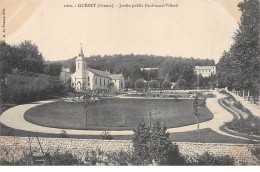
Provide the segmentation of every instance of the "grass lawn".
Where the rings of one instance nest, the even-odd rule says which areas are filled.
[[[200,138],[200,142],[203,143],[239,143],[243,144],[254,143],[250,140],[244,140],[237,138],[227,136],[219,134],[214,131],[210,129],[201,129],[200,132],[201,137]],[[199,138],[198,140],[199,136],[198,131],[190,131],[186,132],[172,133],[170,135],[170,140],[173,142],[198,142]]]
[[[165,124],[169,128],[183,126],[196,123],[196,120],[192,112],[192,100],[182,100],[174,101],[176,100],[156,99],[126,99],[113,98],[109,99],[106,99],[101,102],[97,102],[87,106],[87,129],[106,130],[122,130],[135,128],[140,121],[143,120],[148,123],[149,119],[148,111],[151,111],[151,116],[152,122],[159,121]],[[25,119],[28,121],[39,125],[67,129],[86,129],[84,127],[86,119],[85,111],[82,103],[77,102],[73,103],[69,102],[60,101],[58,102],[46,104],[32,108],[25,113]],[[206,121],[212,119],[213,116],[211,112],[206,108],[204,113],[203,107],[200,112],[201,113],[200,122]]]
[[[201,143],[242,143],[240,144],[253,143],[250,141],[230,137],[221,135],[215,132],[210,129],[202,129],[201,131],[200,129],[201,137]],[[198,142],[198,135],[197,131],[190,131],[188,132],[182,132],[174,133],[170,134],[170,140],[173,142]],[[2,124],[0,124],[0,135],[3,136],[11,136],[28,137],[26,136],[34,137],[35,132],[29,132],[20,130],[16,130],[5,126]],[[88,135],[69,135],[69,138],[86,139],[102,139],[101,135],[94,136]],[[129,135],[125,136],[117,135],[119,136],[113,136],[112,140],[131,140],[133,136]],[[57,134],[54,134],[36,133],[38,137],[43,137],[56,138],[61,137]]]

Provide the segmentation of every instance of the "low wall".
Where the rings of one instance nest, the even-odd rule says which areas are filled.
[[[121,150],[126,151],[132,151],[132,142],[128,140],[109,140],[87,139],[60,138],[44,138],[40,137],[39,139],[44,150],[53,153],[57,150],[61,152],[69,152],[73,154],[78,158],[84,160],[85,156],[88,151],[95,150],[99,149],[107,153],[112,152],[116,152]],[[250,149],[254,148],[258,145],[246,144],[235,144],[213,143],[206,143],[178,142],[178,144],[180,151],[183,155],[191,156],[196,156],[197,154],[201,154],[207,151],[215,155],[229,155],[234,158],[237,165],[249,164],[253,165],[257,165],[257,160],[251,155]],[[24,154],[29,153],[29,142],[27,137],[0,136],[0,157],[9,161],[16,160],[20,159]],[[36,154],[40,154],[40,148],[38,142],[34,136],[31,140],[31,147],[32,151]]]

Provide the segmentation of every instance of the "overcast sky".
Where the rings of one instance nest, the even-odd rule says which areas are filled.
[[[176,56],[215,59],[217,62],[224,50],[228,50],[233,41],[232,37],[237,28],[241,13],[238,10],[237,4],[240,0],[92,0],[80,0],[76,1],[72,0],[45,0],[41,1],[37,0],[15,2],[4,0],[6,8],[6,25],[7,35],[6,42],[13,44],[21,42],[23,40],[31,40],[36,43],[46,60],[63,60],[71,58],[79,54],[80,47],[80,43],[82,43],[85,56],[96,55],[127,54],[131,53],[136,54],[147,54]],[[75,5],[82,3],[90,3],[111,4],[113,1],[115,5],[128,3],[130,5],[138,3],[146,4],[161,4],[165,3],[178,4],[178,8],[112,8],[64,8],[64,4],[70,4]]]

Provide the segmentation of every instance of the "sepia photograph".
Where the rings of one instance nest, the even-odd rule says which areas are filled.
[[[0,123],[0,171],[3,166],[84,166],[185,166],[227,166],[260,166],[260,73],[259,40],[259,0],[0,0]]]

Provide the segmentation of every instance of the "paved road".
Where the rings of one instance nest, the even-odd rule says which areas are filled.
[[[39,102],[30,104],[20,105],[16,106],[5,111],[0,117],[0,122],[5,125],[15,129],[36,132],[55,134],[60,134],[62,129],[41,126],[37,125],[27,122],[24,118],[24,113],[31,108],[47,103],[55,102],[53,101],[41,101]],[[219,129],[224,123],[232,120],[233,118],[232,114],[231,114],[218,104],[218,100],[225,97],[224,95],[214,92],[217,98],[208,98],[206,103],[208,108],[213,114],[213,119],[202,123],[200,123],[200,129],[209,128],[218,133],[224,135],[237,138],[244,139],[248,140],[242,137],[232,135],[224,132]],[[70,135],[101,135],[104,131],[86,130],[78,130],[66,129],[66,132]],[[174,128],[168,128],[169,133],[177,132],[181,132],[192,131],[197,129],[197,125],[196,124],[190,125],[182,127]],[[110,131],[110,135],[132,135],[134,131],[128,130],[122,131]]]

